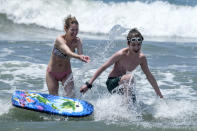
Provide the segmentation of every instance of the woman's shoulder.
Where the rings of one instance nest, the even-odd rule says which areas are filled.
[[[64,35],[60,35],[56,37],[54,44],[54,46],[58,46],[65,43]]]
[[[64,36],[62,35],[60,35],[56,37],[55,42],[62,43],[60,42],[65,41],[64,38]]]

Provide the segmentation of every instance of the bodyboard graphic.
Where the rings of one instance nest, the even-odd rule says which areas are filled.
[[[77,99],[76,98],[72,98],[57,96],[53,96],[53,95],[37,93],[33,92],[21,91],[15,91],[12,96],[12,104],[17,107],[28,109],[36,111],[48,113],[52,114],[56,114],[66,116],[76,117],[85,116],[92,114],[93,110],[94,110],[93,105],[86,101]]]

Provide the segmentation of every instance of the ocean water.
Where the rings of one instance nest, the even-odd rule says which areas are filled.
[[[72,131],[98,131],[102,130],[113,131],[197,131],[197,24],[197,4],[196,0],[137,0],[69,0],[60,0],[56,1],[44,0],[0,0],[0,106],[0,131],[33,131],[38,130],[45,131],[50,131],[54,130],[61,131],[65,130]],[[53,46],[53,42],[58,35],[63,34],[63,18],[69,14],[75,15],[79,22],[80,31],[78,36],[82,39],[84,53],[92,58],[90,63],[84,63],[74,59],[71,60],[77,97],[90,102],[94,105],[95,111],[91,116],[80,118],[73,118],[51,115],[17,108],[12,106],[11,101],[12,93],[16,90],[23,90],[48,93],[45,78],[45,72],[51,53]],[[95,81],[93,89],[89,91],[80,98],[79,88],[93,75],[97,68],[103,64],[113,53],[122,48],[126,47],[126,35],[129,29],[134,27],[138,28],[144,36],[145,40],[142,46],[142,50],[147,57],[150,70],[153,73],[164,96],[162,100],[156,97],[154,90],[148,82],[145,76],[139,66],[134,72],[136,82],[137,112],[129,110],[123,103],[123,98],[118,95],[110,95],[106,89],[105,82],[112,67],[103,72],[99,78]],[[62,87],[59,91],[62,92]]]

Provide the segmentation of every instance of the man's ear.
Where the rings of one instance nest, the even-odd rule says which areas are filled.
[[[129,45],[129,41],[127,39],[127,45]]]

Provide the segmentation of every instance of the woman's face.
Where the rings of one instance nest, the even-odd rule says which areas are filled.
[[[67,35],[73,39],[75,39],[78,33],[78,25],[74,23],[75,24],[71,24],[70,26],[66,31]]]

